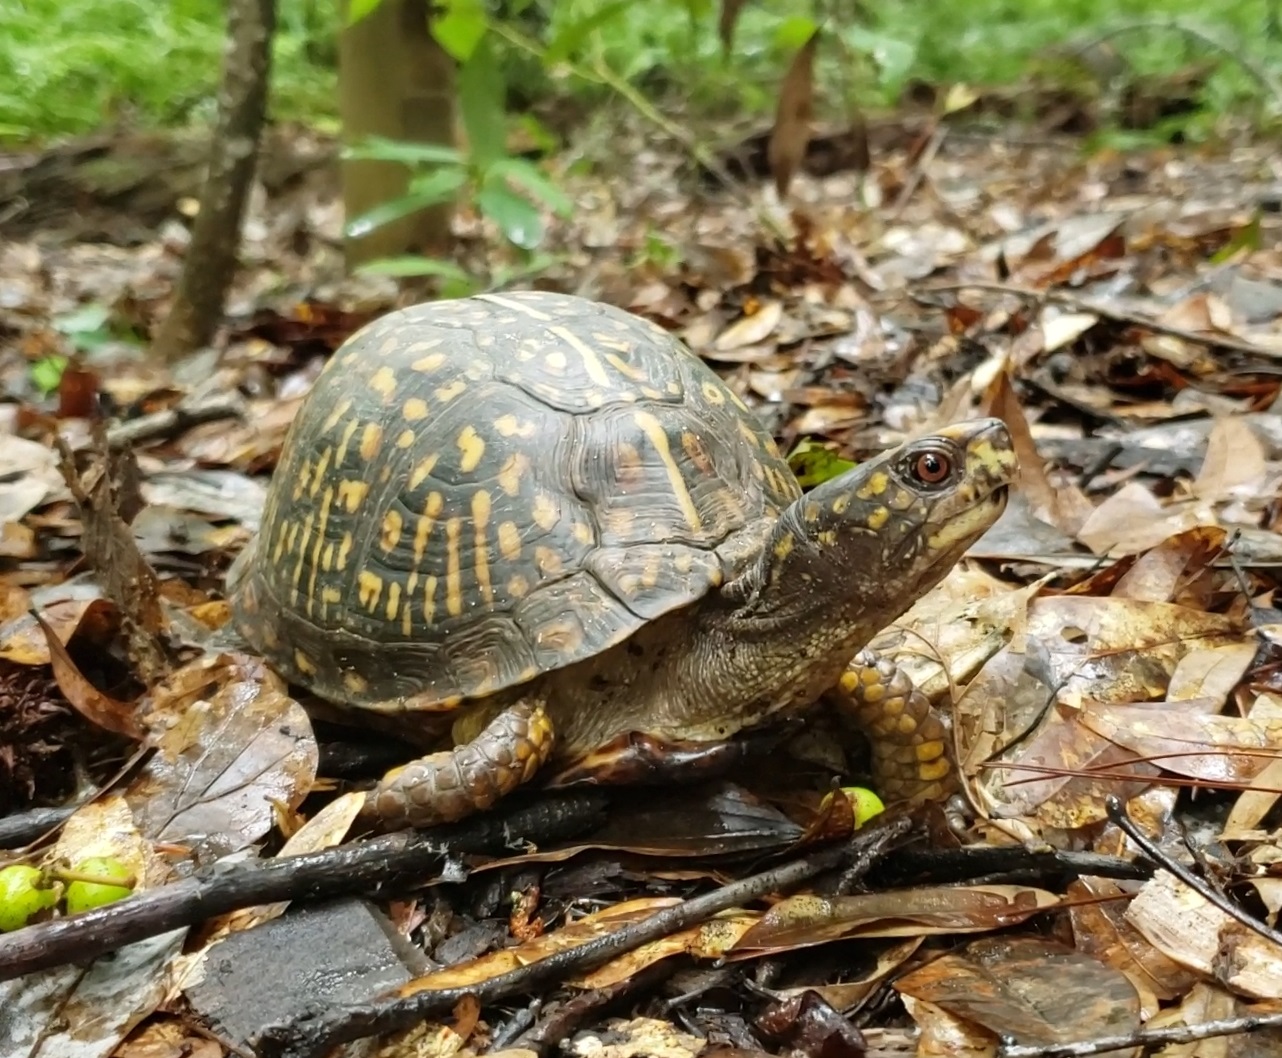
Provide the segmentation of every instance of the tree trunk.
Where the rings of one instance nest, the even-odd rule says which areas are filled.
[[[454,63],[429,32],[429,6],[426,0],[383,0],[371,14],[341,31],[339,51],[339,100],[345,143],[351,144],[371,135],[408,142],[454,145]],[[417,253],[437,255],[449,249],[452,208],[444,204],[392,222],[359,237],[346,239],[346,257],[349,268],[378,257]],[[397,163],[346,160],[343,164],[344,208],[349,221],[382,204],[405,195],[411,171]],[[343,0],[345,21],[347,3]]]
[[[218,118],[201,200],[175,301],[152,346],[157,354],[171,361],[210,343],[222,316],[227,292],[235,276],[242,220],[254,173],[266,106],[276,14],[275,0],[230,0],[223,75],[218,98]]]

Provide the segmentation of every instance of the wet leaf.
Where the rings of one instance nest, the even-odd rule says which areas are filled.
[[[127,793],[144,833],[152,840],[195,845],[203,857],[222,855],[244,848],[266,834],[275,823],[277,803],[296,807],[314,783],[318,753],[306,712],[285,693],[284,684],[259,661],[234,654],[198,660],[180,669],[152,692],[146,720],[157,752]]]

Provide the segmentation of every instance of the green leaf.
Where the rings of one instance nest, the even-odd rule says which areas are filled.
[[[463,168],[449,167],[426,173],[412,181],[409,193],[399,198],[375,207],[346,225],[346,236],[358,239],[377,228],[430,207],[452,200],[458,191],[467,181],[467,173]]]
[[[1229,241],[1224,244],[1211,258],[1211,263],[1216,265],[1224,263],[1243,250],[1254,251],[1259,249],[1261,245],[1261,213],[1257,210],[1249,223],[1238,230]]]
[[[360,274],[400,277],[436,277],[457,282],[474,283],[474,278],[456,263],[445,259],[408,255],[382,258],[362,264],[357,270]]]
[[[516,185],[537,201],[561,216],[569,216],[573,211],[573,202],[563,191],[551,182],[537,166],[522,158],[505,158],[490,167],[485,176],[486,184],[495,179],[501,179]]]
[[[29,368],[32,381],[42,395],[47,396],[58,389],[62,375],[67,365],[67,358],[52,354],[37,361]]]
[[[468,139],[468,154],[472,165],[483,171],[506,154],[506,121],[504,80],[492,42],[488,40],[480,44],[459,71],[457,87],[462,122]]]
[[[543,221],[537,208],[527,200],[517,195],[502,182],[487,181],[476,195],[476,204],[484,216],[497,224],[506,238],[516,246],[529,250],[534,249],[541,242],[544,232]]]
[[[464,165],[465,161],[463,154],[455,147],[442,144],[418,143],[395,141],[377,137],[372,137],[346,148],[343,153],[344,159],[369,160],[399,162],[410,166],[433,165]]]
[[[804,439],[788,454],[787,461],[803,488],[807,488],[821,484],[854,468],[857,464],[836,455],[833,451],[822,445],[808,439]]]
[[[440,5],[444,12],[431,20],[431,32],[440,45],[455,59],[461,63],[469,61],[488,30],[488,23],[484,0],[444,0]]]
[[[348,26],[353,25],[366,17],[379,7],[383,0],[350,0],[346,13]]]
[[[601,8],[567,24],[554,35],[543,54],[544,67],[550,67],[566,60],[579,49],[590,34],[614,19],[622,12],[633,5],[634,0],[615,0]]]
[[[808,42],[818,30],[818,26],[814,20],[804,16],[796,15],[784,19],[776,28],[774,34],[775,43],[780,50],[786,52],[793,52]]]

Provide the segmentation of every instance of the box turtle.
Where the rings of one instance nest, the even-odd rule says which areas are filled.
[[[737,734],[824,701],[850,713],[869,734],[876,778],[888,798],[937,796],[951,776],[941,722],[897,671],[862,648],[937,582],[1003,511],[1017,463],[1006,427],[992,418],[955,425],[874,458],[804,494],[768,434],[734,393],[675,337],[624,310],[562,294],[525,291],[438,302],[394,311],[350,337],[324,368],[289,431],[257,534],[229,572],[228,589],[237,631],[290,680],[341,706],[404,714],[397,723],[450,745],[389,773],[368,801],[368,813],[383,826],[436,824],[486,808],[541,770],[554,781],[637,781],[672,763],[713,756]]]

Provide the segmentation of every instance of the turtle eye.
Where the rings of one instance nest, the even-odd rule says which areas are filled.
[[[953,460],[949,454],[936,450],[928,450],[917,455],[912,462],[911,469],[914,478],[919,482],[926,485],[938,485],[950,477],[953,471]]]

